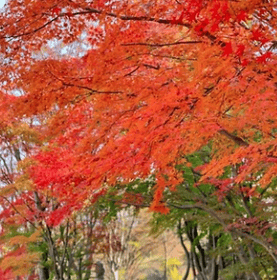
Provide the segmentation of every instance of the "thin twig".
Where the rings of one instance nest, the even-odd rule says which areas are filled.
[[[120,45],[122,46],[141,46],[158,47],[170,46],[179,45],[196,44],[203,43],[203,41],[183,41],[179,42],[168,43],[160,44],[154,44],[148,43],[138,42],[124,43]]]

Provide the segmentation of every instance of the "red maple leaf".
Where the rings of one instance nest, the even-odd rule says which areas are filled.
[[[172,24],[181,24],[183,22],[184,14],[185,13],[184,10],[183,10],[179,18],[177,20],[176,17],[173,17],[173,19],[171,21]]]
[[[195,26],[195,28],[194,28],[197,34],[200,36],[203,34],[205,28],[209,23],[209,21],[206,17],[206,19],[202,21],[202,22]]]
[[[227,57],[231,54],[233,53],[232,45],[231,42],[228,42],[228,44],[227,42],[223,48],[223,52],[222,56],[225,57],[225,56]]]
[[[256,61],[261,63],[265,63],[269,60],[267,59],[270,59],[272,55],[272,52],[266,52],[266,53],[258,57],[257,57]]]
[[[59,15],[61,11],[61,8],[57,7],[56,7],[52,9],[52,14]]]
[[[255,41],[259,41],[263,44],[264,44],[270,40],[266,38],[265,38],[264,34],[258,29],[252,31],[252,35],[251,39]]]
[[[236,55],[237,54],[240,58],[243,54],[245,49],[245,46],[241,44],[240,43],[237,47]]]
[[[243,10],[241,11],[240,12],[237,16],[236,19],[240,22],[241,21],[245,21],[249,19],[249,16],[247,12]]]

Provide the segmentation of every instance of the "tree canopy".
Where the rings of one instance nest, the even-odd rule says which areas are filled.
[[[277,118],[276,63],[276,0],[159,0],[118,1],[60,0],[9,0],[0,15],[0,53],[2,62],[0,66],[1,154],[1,207],[2,235],[6,236],[12,226],[24,224],[36,235],[41,227],[53,258],[58,256],[54,251],[51,230],[73,217],[77,212],[99,217],[89,213],[104,195],[121,206],[149,207],[152,211],[165,214],[177,209],[184,211],[198,210],[212,217],[224,232],[230,233],[234,241],[240,238],[247,239],[253,248],[246,254],[255,260],[259,250],[268,257],[277,271],[277,247],[275,219],[268,214],[275,213],[277,158],[276,122]],[[13,254],[20,254],[28,242],[33,242],[33,235]],[[262,277],[260,272],[246,273],[250,277]],[[11,254],[3,242],[2,255]],[[190,193],[190,197],[176,196],[181,191]],[[57,279],[64,279],[63,272],[58,273],[54,264]],[[2,273],[10,273],[6,264]]]

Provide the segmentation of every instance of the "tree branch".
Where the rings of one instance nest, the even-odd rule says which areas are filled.
[[[242,139],[229,133],[229,132],[224,129],[220,129],[222,130],[219,130],[219,133],[225,136],[233,141],[240,146],[248,147],[250,145]]]
[[[158,47],[170,46],[179,45],[196,44],[203,43],[203,41],[180,41],[182,42],[177,42],[161,44],[154,44],[148,43],[138,42],[124,43],[120,45],[122,46],[141,46]]]

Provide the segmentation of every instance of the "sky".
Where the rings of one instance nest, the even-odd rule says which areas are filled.
[[[0,7],[1,9],[4,5],[6,0],[0,0]]]

